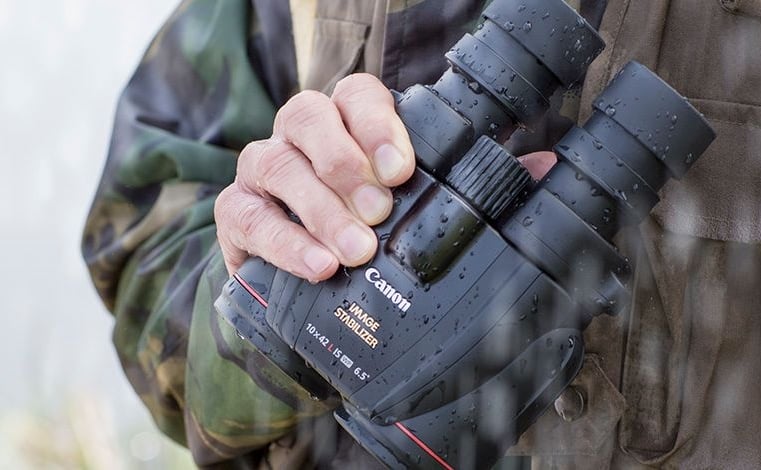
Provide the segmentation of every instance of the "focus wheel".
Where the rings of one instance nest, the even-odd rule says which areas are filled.
[[[503,147],[488,136],[482,136],[456,165],[451,169],[446,183],[488,219],[495,220],[509,207],[514,207],[523,200],[531,183],[531,176],[518,160]]]

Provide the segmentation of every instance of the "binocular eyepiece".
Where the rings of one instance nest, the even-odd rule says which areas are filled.
[[[484,134],[504,142],[518,126],[531,127],[549,110],[549,99],[558,87],[568,87],[582,79],[588,65],[604,49],[604,43],[592,27],[562,0],[550,0],[539,5],[528,2],[496,0],[482,12],[482,21],[473,33],[464,35],[446,55],[450,67],[435,84],[429,86],[415,85],[409,88],[398,98],[397,111],[406,125],[416,151],[418,164],[429,173],[446,175],[454,163]]]
[[[581,127],[573,127],[554,147],[559,162],[537,184],[501,144],[518,127],[531,127],[548,109],[549,98],[557,89],[579,81],[604,44],[594,30],[563,1],[494,0],[483,12],[483,20],[473,34],[467,34],[446,54],[450,67],[434,85],[415,85],[396,95],[398,111],[409,132],[419,165],[409,182],[395,189],[395,206],[389,218],[375,228],[380,242],[377,254],[367,265],[345,270],[315,286],[251,257],[227,284],[215,306],[242,336],[315,397],[340,396],[342,403],[334,417],[362,446],[391,468],[485,468],[491,466],[550,405],[579,372],[583,358],[583,331],[595,315],[619,313],[628,303],[629,266],[610,241],[622,225],[640,222],[658,201],[657,192],[670,177],[680,178],[716,137],[705,120],[684,98],[636,61],[625,66],[595,101],[592,117]]]

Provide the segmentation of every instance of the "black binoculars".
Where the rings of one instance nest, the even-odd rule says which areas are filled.
[[[394,208],[389,219],[374,228],[380,241],[377,255],[365,266],[342,269],[330,280],[314,286],[257,258],[249,259],[226,285],[215,306],[237,331],[317,399],[340,395],[342,405],[334,413],[336,420],[366,449],[391,468],[489,468],[554,401],[579,372],[583,357],[582,331],[597,314],[616,314],[628,305],[630,267],[610,241],[622,226],[640,222],[658,201],[657,192],[670,177],[681,178],[716,136],[705,120],[684,98],[636,61],[625,66],[594,102],[593,114],[583,127],[572,128],[554,147],[559,161],[541,181],[533,182],[525,169],[497,142],[503,142],[519,127],[532,127],[548,109],[551,94],[578,81],[605,45],[592,27],[562,1],[495,0],[483,11],[481,24],[445,54],[450,67],[434,85],[415,85],[397,95],[397,110],[409,132],[419,165],[410,181],[394,190]]]

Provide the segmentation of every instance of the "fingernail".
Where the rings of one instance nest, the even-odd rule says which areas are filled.
[[[369,225],[373,225],[382,221],[388,214],[390,210],[392,202],[386,192],[373,185],[365,185],[353,193],[352,198],[352,202],[360,217]]]
[[[376,151],[374,157],[375,167],[379,178],[384,181],[391,181],[398,177],[405,167],[405,160],[400,152],[391,144],[382,144]]]
[[[304,261],[308,268],[316,275],[320,275],[332,265],[334,256],[325,249],[317,247],[309,247],[304,254]]]
[[[355,263],[363,260],[374,247],[374,241],[367,232],[356,225],[351,224],[340,232],[337,238],[338,247],[346,261],[351,263]]]

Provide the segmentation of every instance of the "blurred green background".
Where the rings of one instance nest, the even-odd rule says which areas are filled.
[[[151,38],[176,5],[176,0],[135,0],[128,2],[73,0],[27,2],[0,0],[0,216],[0,295],[0,468],[15,469],[175,469],[194,468],[187,451],[160,435],[124,377],[110,343],[112,321],[91,286],[79,254],[79,236],[104,160],[117,98]]]

